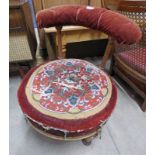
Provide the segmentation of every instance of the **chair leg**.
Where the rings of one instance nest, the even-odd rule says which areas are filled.
[[[18,68],[20,69],[18,70],[21,77],[22,78],[24,78],[25,74],[24,70],[22,68]]]
[[[56,54],[58,59],[62,59],[63,58],[62,47],[62,34],[61,29],[62,31],[62,26],[57,26],[56,28],[57,32],[57,36],[58,44],[57,54]]]
[[[100,65],[104,68],[106,64],[108,59],[109,59],[110,56],[112,56],[113,48],[114,48],[113,43],[113,41],[110,37],[105,51],[104,55],[102,59],[102,64]]]
[[[113,76],[115,72],[114,71],[113,67],[115,63],[114,60],[114,56],[111,57],[111,62],[109,72],[110,75]]]
[[[27,71],[31,69],[33,65],[33,63],[31,62],[28,63],[24,65],[25,66],[18,64],[18,71],[22,79],[23,77],[24,79],[25,74],[26,76]]]

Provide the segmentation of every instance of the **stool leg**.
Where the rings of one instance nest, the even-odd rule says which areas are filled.
[[[92,137],[87,137],[89,138],[82,139],[82,143],[87,146],[89,146],[90,145],[92,141]]]

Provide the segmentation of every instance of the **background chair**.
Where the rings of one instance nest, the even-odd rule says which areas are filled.
[[[25,74],[25,71],[29,70],[34,62],[35,58],[37,45],[34,28],[33,29],[33,24],[31,11],[28,2],[14,0],[10,0],[9,3],[9,70],[11,74],[18,71],[23,78]]]
[[[116,74],[122,79],[132,88],[136,91],[136,93],[140,95],[144,100],[144,101],[140,106],[143,111],[147,110],[146,109],[145,97],[146,97],[146,46],[146,2],[144,1],[120,1],[119,8],[118,6],[118,11],[124,15],[126,15],[137,23],[141,29],[142,33],[142,37],[140,41],[140,42],[137,43],[132,45],[128,45],[118,44],[118,43],[114,41],[114,52],[113,57],[114,63],[112,67],[112,71]],[[112,44],[112,40],[110,40],[105,55],[103,59],[103,64],[105,64],[109,55],[113,53]]]

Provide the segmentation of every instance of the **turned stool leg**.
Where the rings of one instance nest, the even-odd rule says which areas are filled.
[[[92,141],[92,137],[87,137],[89,138],[82,139],[82,143],[87,146],[89,146],[90,145]]]

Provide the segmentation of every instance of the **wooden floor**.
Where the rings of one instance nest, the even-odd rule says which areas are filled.
[[[73,142],[65,142],[52,140],[45,137],[41,135],[35,131],[26,123],[20,108],[18,104],[17,95],[17,90],[20,84],[21,78],[17,76],[13,76],[15,77],[10,77],[10,85],[9,89],[10,93],[10,136],[10,155],[74,155],[83,155],[81,154],[90,155],[145,155],[145,142],[146,144],[145,133],[146,130],[145,125],[146,117],[145,113],[141,111],[139,107],[132,98],[129,97],[126,92],[122,91],[117,85],[118,91],[118,99],[116,107],[108,122],[106,124],[102,130],[101,139],[99,137],[93,140],[92,145],[88,146],[83,145],[81,141]]]

